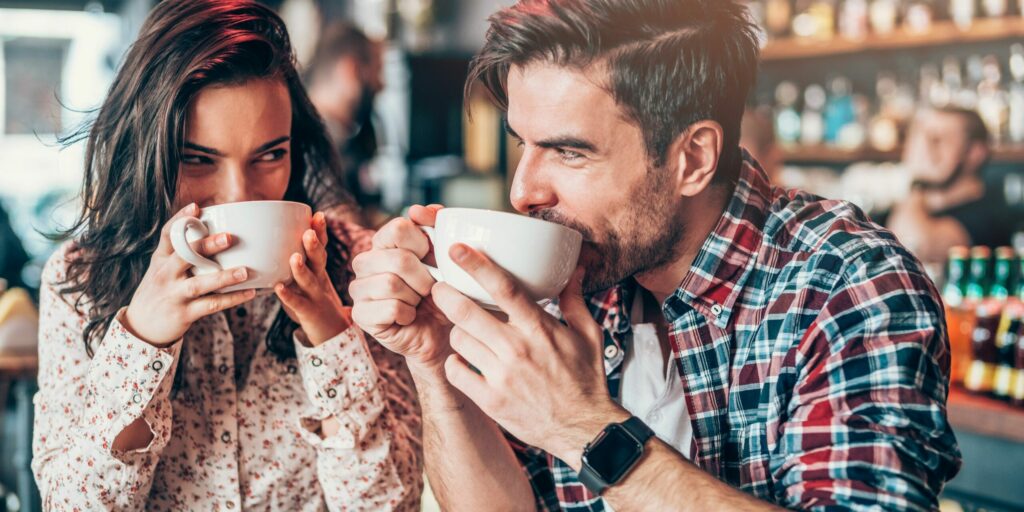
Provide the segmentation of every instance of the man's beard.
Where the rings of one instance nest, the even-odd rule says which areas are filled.
[[[676,204],[676,199],[669,190],[667,176],[655,175],[650,173],[669,173],[663,169],[649,171],[646,181],[628,196],[630,200],[629,210],[622,225],[612,226],[608,232],[599,237],[592,229],[553,210],[542,210],[530,213],[531,217],[556,223],[579,231],[583,236],[583,248],[580,260],[586,271],[583,284],[584,293],[590,294],[610,288],[628,278],[657,268],[670,262],[676,257],[677,246],[686,231]]]

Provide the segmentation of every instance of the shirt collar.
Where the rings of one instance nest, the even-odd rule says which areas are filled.
[[[687,306],[695,309],[720,328],[725,328],[736,309],[736,303],[755,265],[764,237],[762,229],[765,223],[771,195],[771,186],[767,176],[760,166],[747,152],[742,151],[743,158],[733,193],[719,222],[703,244],[689,271],[673,296],[666,300],[662,310],[671,324],[685,312]]]

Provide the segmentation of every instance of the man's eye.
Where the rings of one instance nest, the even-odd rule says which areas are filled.
[[[568,162],[576,161],[576,160],[584,158],[584,155],[578,152],[561,148],[557,148],[556,150],[560,158]]]

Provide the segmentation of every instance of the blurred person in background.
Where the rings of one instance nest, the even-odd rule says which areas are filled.
[[[975,111],[958,108],[941,108],[918,111],[909,129],[902,162],[911,178],[911,190],[908,198],[896,204],[885,222],[902,243],[927,265],[938,269],[945,262],[950,248],[956,246],[983,245],[993,247],[1010,245],[1015,225],[1011,220],[1014,214],[1007,204],[1003,189],[986,185],[982,174],[992,154],[990,135],[981,117]]]
[[[759,163],[768,176],[769,180],[775,185],[781,186],[780,178],[783,162],[783,154],[776,141],[774,124],[770,108],[759,107],[751,109],[747,109],[744,113],[741,126],[740,146],[747,150],[753,159]]]
[[[371,233],[337,218],[334,207],[348,202],[336,153],[299,79],[285,25],[272,10],[256,2],[232,0],[177,0],[158,3],[143,25],[93,123],[69,140],[87,139],[83,210],[43,273],[39,356],[32,466],[47,510],[417,510],[422,490],[419,415],[411,380],[403,361],[365,338],[351,321],[345,291],[351,278],[350,259],[368,247]],[[316,213],[302,237],[303,249],[288,260],[293,279],[257,296],[256,289],[219,293],[222,288],[247,281],[250,272],[244,266],[196,276],[172,248],[168,228],[177,219],[219,204],[258,200],[284,200],[308,204]],[[196,251],[210,258],[240,242],[232,233],[215,233],[196,242]]]
[[[0,280],[6,281],[6,287],[10,288],[23,286],[22,277],[22,270],[29,261],[29,257],[25,250],[19,238],[12,228],[8,214],[0,203]]]
[[[768,510],[775,506],[803,510],[935,510],[942,487],[960,468],[959,449],[946,416],[949,356],[940,296],[914,256],[852,204],[774,187],[739,142],[744,104],[757,75],[759,40],[745,4],[736,0],[522,0],[492,15],[485,45],[473,60],[466,91],[481,81],[507,116],[507,128],[523,151],[510,188],[510,203],[520,213],[573,228],[584,236],[578,269],[555,304],[539,305],[516,279],[471,245],[453,244],[448,255],[486,290],[506,315],[493,315],[445,282],[436,283],[421,262],[432,250],[421,226],[434,224],[442,206],[411,207],[409,217],[391,221],[374,236],[373,249],[354,258],[353,319],[381,343],[406,357],[423,407],[426,470],[433,489],[445,510],[598,510],[639,511]]]
[[[318,42],[312,58],[304,73],[304,79],[312,102],[320,114],[331,137],[342,158],[346,187],[351,192],[362,212],[353,212],[353,218],[363,225],[371,227],[379,222],[380,188],[371,172],[370,165],[379,148],[378,131],[374,124],[374,100],[383,88],[382,75],[381,46],[367,37],[360,29],[346,21],[335,21],[326,28]]]

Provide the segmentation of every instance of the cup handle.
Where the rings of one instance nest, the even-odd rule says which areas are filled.
[[[438,268],[423,263],[429,274],[433,277],[436,282],[444,282],[443,276]],[[436,247],[435,241],[435,228],[428,226],[419,226],[420,230],[427,236],[431,243],[432,247]]]
[[[221,271],[221,266],[217,263],[196,253],[192,248],[191,243],[209,235],[209,231],[205,224],[199,219],[195,217],[184,217],[172,224],[170,231],[170,238],[173,249],[178,256],[198,269],[209,271]]]

